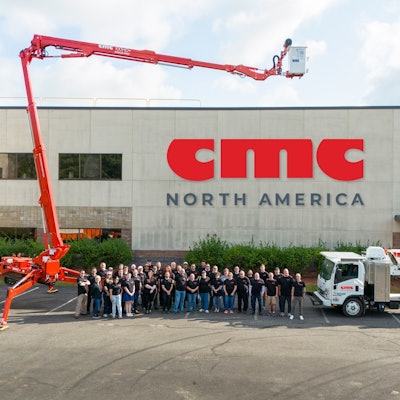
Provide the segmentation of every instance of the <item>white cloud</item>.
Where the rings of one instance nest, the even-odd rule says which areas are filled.
[[[70,97],[115,98],[140,98],[144,99],[155,98],[178,98],[182,95],[179,90],[166,83],[166,72],[164,68],[151,65],[139,64],[121,67],[116,67],[113,62],[96,58],[91,59],[82,59],[62,60],[44,68],[35,68],[32,72],[32,79],[34,83],[35,95],[39,97],[52,96]]]
[[[301,105],[301,100],[298,91],[292,86],[286,85],[284,86],[277,86],[267,92],[261,99],[261,104],[258,106],[273,107],[283,107],[289,104],[292,106],[297,106]]]
[[[358,60],[360,67],[366,71],[365,78],[365,96],[374,102],[378,97],[383,104],[388,104],[387,101],[391,102],[395,101],[398,105],[400,98],[398,92],[398,86],[395,87],[389,83],[392,81],[388,77],[395,78],[400,72],[400,65],[398,51],[397,52],[398,39],[400,36],[400,17],[397,21],[391,22],[375,20],[364,24],[360,32],[360,36],[363,44],[358,55]]]
[[[162,48],[171,40],[184,33],[185,29],[189,29],[191,22],[202,15],[207,8],[210,0],[203,0],[199,2],[188,2],[184,0],[171,0],[167,2],[163,0],[151,0],[144,2],[134,2],[130,0],[121,0],[111,3],[107,0],[62,0],[58,1],[48,0],[37,0],[33,2],[27,2],[23,0],[14,0],[0,10],[1,21],[0,32],[8,36],[12,36],[19,40],[25,40],[27,45],[34,33],[59,37],[61,32],[72,32],[74,37],[67,38],[100,43],[125,46],[134,43],[141,43],[157,48]]]
[[[379,21],[375,21],[365,24],[361,33],[361,37],[363,41],[363,45],[361,49],[359,59],[363,66],[367,68],[368,72],[368,76],[372,79],[386,74],[389,69],[400,69],[399,55],[397,50],[398,42],[400,35],[400,18],[397,22],[391,23]]]
[[[235,12],[235,1],[230,3],[231,12],[226,13],[226,17],[219,17],[215,24],[220,32],[223,26],[228,38],[223,43],[223,51],[225,59],[236,59],[239,53],[245,63],[254,63],[261,68],[266,66],[266,60],[270,61],[273,55],[280,52],[286,38],[291,37],[302,24],[326,11],[341,0],[330,0],[317,2],[310,0],[292,0],[286,1],[272,0],[267,2],[259,0],[254,7],[243,8],[243,2]],[[298,43],[294,39],[294,45],[304,45],[304,43]]]
[[[33,82],[38,96],[139,97],[180,97],[200,99],[202,105],[225,106],[290,105],[361,105],[383,98],[383,87],[394,90],[399,68],[395,42],[400,35],[399,6],[397,0],[378,3],[374,0],[355,1],[337,0],[255,0],[245,3],[241,0],[230,0],[229,4],[223,1],[207,0],[192,3],[185,0],[148,0],[144,2],[122,0],[112,3],[107,0],[36,0],[32,2],[15,0],[3,2],[0,12],[0,58],[0,96],[25,95],[18,55],[19,50],[27,46],[35,33],[64,38],[131,48],[153,50],[159,53],[224,64],[243,64],[264,69],[272,68],[272,57],[280,52],[285,39],[291,36],[294,45],[304,45],[308,47],[310,73],[302,81],[271,78],[266,84],[216,71],[203,73],[197,69],[189,74],[177,69],[130,63],[93,56],[84,64],[77,60],[63,60],[57,63],[49,59],[32,62]],[[303,87],[300,97],[295,91]],[[388,98],[395,99],[397,94],[393,93]],[[357,48],[362,56],[357,58]],[[212,84],[217,90],[209,90]]]
[[[309,40],[304,44],[307,48],[307,52],[308,56],[316,57],[322,55],[326,54],[327,50],[327,46],[326,41],[322,40],[318,41],[314,40]]]
[[[243,78],[241,79],[236,76],[230,75],[225,75],[214,81],[213,85],[216,89],[220,89],[239,94],[248,94],[255,93],[256,89],[254,81],[247,78]]]

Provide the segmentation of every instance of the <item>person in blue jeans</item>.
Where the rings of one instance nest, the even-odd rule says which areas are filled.
[[[119,276],[115,276],[113,282],[110,287],[110,297],[112,305],[112,318],[116,318],[116,314],[118,313],[118,318],[121,319],[122,317],[122,312],[121,295],[122,291],[121,284],[119,278]]]
[[[195,312],[196,310],[196,301],[198,293],[199,287],[199,281],[195,279],[195,274],[191,273],[188,280],[186,285],[187,295],[188,305],[187,303],[188,312]]]
[[[178,265],[177,267],[177,271],[175,273],[175,278],[174,282],[175,288],[175,293],[174,308],[173,310],[174,314],[177,314],[178,310],[183,313],[184,309],[184,304],[186,293],[186,288],[187,276],[185,270],[181,267],[183,266]]]
[[[102,294],[103,290],[101,282],[101,278],[98,274],[97,276],[96,274],[94,282],[91,286],[91,293],[93,301],[93,318],[100,318],[99,313],[100,308],[101,306],[102,298]]]
[[[223,289],[224,293],[225,303],[224,308],[225,306],[224,314],[229,314],[227,313],[233,314],[234,303],[235,299],[235,295],[237,288],[236,280],[234,279],[233,274],[232,272],[228,272],[228,277],[224,280],[223,285]]]
[[[211,282],[210,278],[207,275],[207,271],[203,270],[199,279],[199,290],[201,309],[198,311],[208,313],[209,311],[209,301]]]
[[[257,271],[254,275],[254,278],[250,280],[250,289],[249,289],[251,301],[252,312],[253,316],[255,314],[256,306],[256,302],[258,302],[258,313],[261,314],[262,308],[262,297],[264,293],[265,289],[265,283],[260,277],[259,273]]]
[[[223,294],[223,283],[221,280],[221,276],[220,272],[216,271],[214,279],[212,285],[213,300],[214,308],[214,312],[219,312],[221,307],[221,298]]]

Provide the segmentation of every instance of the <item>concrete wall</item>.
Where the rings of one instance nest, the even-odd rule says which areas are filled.
[[[151,250],[185,250],[194,242],[208,233],[216,233],[223,239],[233,242],[259,241],[276,243],[283,246],[291,244],[314,244],[320,240],[332,245],[339,241],[348,242],[380,242],[385,246],[392,246],[393,237],[399,237],[400,227],[393,216],[400,213],[399,173],[400,167],[396,149],[400,147],[400,108],[376,108],[234,109],[39,109],[39,115],[51,173],[55,198],[62,228],[93,227],[132,229],[132,249]],[[281,178],[267,179],[254,179],[253,155],[248,155],[247,178],[233,179],[220,178],[220,153],[219,144],[221,139],[312,139],[314,150],[313,177],[308,179],[286,178],[286,152],[281,153]],[[120,182],[92,181],[58,181],[58,157],[59,153],[123,153],[123,178]],[[0,226],[30,226],[37,221],[37,227],[41,227],[40,214],[35,211],[39,194],[36,181],[0,180]],[[182,179],[173,172],[167,162],[167,149],[174,138],[215,139],[215,153],[204,151],[197,154],[200,161],[215,160],[215,178],[196,182]],[[316,150],[322,139],[364,139],[364,152],[351,151],[346,157],[351,161],[364,160],[364,178],[353,181],[338,181],[326,175],[315,161]],[[31,152],[32,146],[26,112],[22,109],[2,108],[0,112],[0,152]],[[167,204],[167,194],[179,198],[179,205]],[[275,196],[282,198],[289,196],[290,204],[275,204]],[[321,195],[321,204],[311,203],[312,193]],[[259,204],[267,196],[271,203]],[[204,193],[208,202],[203,205],[201,200]],[[339,204],[335,200],[339,193]]]

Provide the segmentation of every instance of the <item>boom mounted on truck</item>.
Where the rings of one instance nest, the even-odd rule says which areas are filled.
[[[33,154],[40,191],[39,203],[41,207],[44,221],[44,238],[45,250],[35,258],[21,257],[16,255],[2,257],[0,263],[0,275],[4,275],[6,282],[14,285],[8,290],[0,326],[0,330],[6,330],[9,311],[13,298],[37,283],[43,283],[49,286],[49,292],[55,292],[54,285],[58,280],[74,282],[79,273],[61,266],[59,261],[69,251],[69,246],[64,244],[60,233],[45,150],[42,140],[37,108],[34,99],[28,67],[33,59],[43,59],[55,57],[66,58],[88,57],[95,55],[132,61],[173,66],[182,66],[188,68],[199,67],[220,70],[241,76],[247,76],[256,80],[264,80],[271,76],[278,75],[290,78],[303,76],[305,72],[305,65],[306,53],[305,47],[292,47],[292,39],[287,39],[280,54],[273,57],[273,67],[269,69],[262,69],[241,65],[219,64],[160,54],[147,50],[135,50],[122,47],[90,43],[38,35],[34,35],[30,46],[20,52],[28,103],[27,110],[31,127],[31,132],[34,145]],[[290,53],[289,70],[283,71],[282,61]],[[50,55],[48,51],[51,46],[62,54]]]

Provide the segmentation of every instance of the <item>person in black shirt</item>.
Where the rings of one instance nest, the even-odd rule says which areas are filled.
[[[259,314],[261,313],[262,309],[262,296],[264,292],[265,288],[265,283],[264,282],[260,277],[258,272],[254,273],[254,278],[250,280],[250,285],[251,283],[250,290],[252,312],[253,316],[255,314],[256,306],[256,301],[258,301],[258,310]]]
[[[87,294],[89,290],[90,286],[90,284],[89,280],[88,280],[84,270],[82,270],[81,272],[80,270],[80,275],[77,279],[78,294],[75,312],[75,318],[78,319],[81,314],[87,314],[87,307],[86,309],[87,301]]]
[[[102,299],[102,294],[103,290],[101,282],[101,278],[98,274],[97,276],[96,274],[94,283],[90,285],[90,290],[93,301],[93,318],[100,318],[99,313],[100,308]]]
[[[275,317],[275,313],[276,305],[278,294],[278,282],[274,279],[274,275],[271,271],[268,275],[268,279],[265,281],[266,291],[267,303],[268,315]]]
[[[245,271],[241,270],[237,279],[237,297],[238,313],[242,312],[242,305],[243,307],[243,312],[247,312],[248,307],[249,293],[250,282],[249,278],[245,276]]]
[[[285,305],[287,302],[288,308],[288,316],[291,317],[291,305],[292,293],[293,281],[293,277],[289,275],[289,271],[286,267],[283,271],[283,275],[279,279],[279,297],[280,315],[283,316],[285,315]]]
[[[183,313],[184,309],[184,304],[186,293],[186,288],[187,276],[185,271],[183,267],[179,265],[178,264],[175,274],[175,282],[174,280],[175,289],[174,314],[175,314],[179,311]]]
[[[172,279],[169,271],[166,271],[162,280],[161,281],[161,293],[163,312],[165,312],[169,313],[172,303],[173,279],[172,281]]]
[[[186,285],[187,295],[187,308],[188,312],[195,312],[196,310],[196,300],[198,293],[199,288],[199,284],[198,280],[195,279],[195,275],[194,273],[190,273],[189,278],[187,281]]]
[[[95,268],[92,268],[90,273],[87,278],[89,281],[92,286],[95,282],[95,278],[97,274],[97,268],[93,267]],[[90,289],[87,294],[87,313],[89,314],[91,308],[92,298],[92,294]]]
[[[301,279],[301,275],[300,273],[296,273],[294,282],[293,283],[292,293],[293,305],[293,313],[290,317],[290,319],[293,319],[297,303],[299,307],[299,318],[300,320],[304,320],[304,318],[302,314],[302,302],[305,296],[306,292],[306,284]]]
[[[201,275],[198,280],[199,284],[199,289],[200,301],[201,307],[199,311],[202,312],[209,313],[209,301],[210,287],[211,285],[210,280],[211,282],[210,277],[207,276],[207,270],[202,270]]]
[[[112,271],[107,271],[104,281],[103,288],[103,303],[104,301],[103,316],[104,318],[109,316],[112,312],[112,305],[110,297],[110,287],[113,282],[112,273]]]
[[[233,270],[233,276],[236,281],[239,276],[240,271],[240,267],[237,265],[236,265]]]
[[[266,270],[265,264],[261,264],[259,268],[259,272],[260,280],[261,278],[264,282],[265,283],[268,278],[268,273]],[[266,294],[264,290],[264,294],[262,296],[262,303],[263,309],[266,309]]]
[[[133,316],[132,311],[132,303],[134,299],[135,287],[135,285],[131,272],[128,272],[125,278],[121,283],[122,289],[122,302],[124,305],[125,309],[125,313],[127,317],[131,317]]]
[[[218,267],[219,266],[214,265],[211,270],[209,276],[208,274],[206,275],[210,277],[210,284],[211,288],[210,292],[209,310],[211,310],[214,306],[214,310],[215,312],[214,299],[214,291],[212,288],[214,286],[215,278],[217,271],[219,274]]]
[[[121,297],[122,289],[119,276],[115,276],[113,280],[113,282],[110,286],[110,297],[112,305],[112,318],[115,318],[117,313],[118,313],[118,318],[121,319],[122,317],[122,306]]]
[[[212,289],[214,305],[214,312],[219,312],[221,307],[221,299],[223,292],[223,283],[221,279],[221,275],[218,269],[215,273],[214,278],[212,284]]]
[[[156,295],[157,289],[157,282],[156,278],[152,269],[149,269],[148,274],[144,281],[143,296],[143,307],[145,311],[146,315],[147,314],[151,313],[153,306],[154,299]]]
[[[133,299],[133,313],[135,314],[139,314],[138,305],[139,299],[139,295],[142,289],[142,282],[138,274],[138,270],[134,269],[132,272],[132,278],[134,282],[135,289]]]
[[[232,272],[228,272],[228,274],[226,278],[223,282],[223,287],[225,302],[224,306],[225,308],[224,313],[226,314],[228,313],[233,314],[234,303],[235,299],[235,295],[237,288],[236,280],[234,279],[233,274]]]

